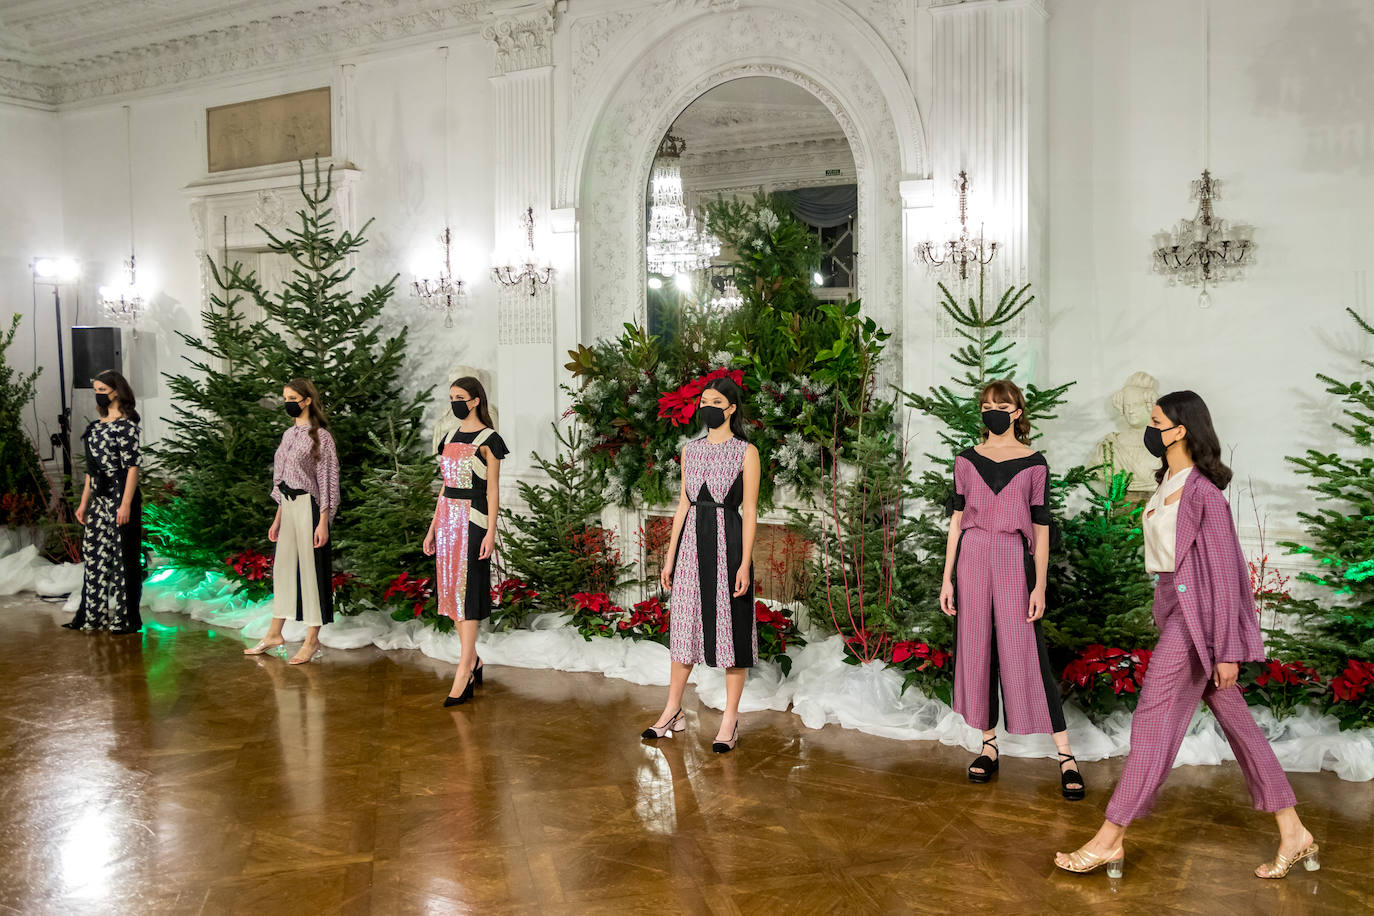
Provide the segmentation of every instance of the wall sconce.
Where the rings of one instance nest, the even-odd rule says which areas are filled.
[[[528,248],[525,261],[518,265],[510,263],[493,267],[493,275],[500,284],[507,287],[515,287],[528,282],[530,297],[536,296],[538,285],[549,284],[555,269],[537,257],[535,246],[533,208],[529,206],[522,220],[526,230]]]
[[[967,280],[969,268],[973,266],[982,267],[990,263],[996,255],[998,243],[984,241],[981,223],[977,238],[971,236],[968,230],[968,176],[966,171],[961,170],[955,184],[958,191],[959,225],[958,233],[942,244],[927,240],[916,247],[917,258],[928,266],[932,273],[940,272],[957,273],[959,281]]]
[[[467,297],[465,281],[453,276],[451,264],[451,230],[446,226],[438,238],[443,247],[443,261],[436,278],[423,277],[414,279],[412,283],[412,294],[426,310],[441,312],[445,315],[444,327],[448,328],[453,327],[452,313],[464,305]]]

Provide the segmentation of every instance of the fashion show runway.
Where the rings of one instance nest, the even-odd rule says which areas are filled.
[[[144,634],[124,637],[62,630],[66,615],[28,595],[0,599],[0,679],[7,693],[0,725],[0,913],[198,914],[798,913],[1135,913],[1354,914],[1371,909],[1374,787],[1324,774],[1290,774],[1304,820],[1322,846],[1321,871],[1261,882],[1250,871],[1273,856],[1277,836],[1272,817],[1253,811],[1236,765],[1175,770],[1153,816],[1131,827],[1124,880],[1058,872],[1052,854],[1074,849],[1096,830],[1122,761],[1084,765],[1088,800],[1064,802],[1054,760],[1007,759],[990,786],[970,785],[963,772],[972,755],[961,749],[877,738],[833,726],[810,732],[790,713],[746,713],[734,754],[711,754],[718,715],[688,696],[688,731],[655,746],[636,737],[661,710],[663,688],[639,687],[597,675],[492,667],[472,704],[441,709],[453,670],[413,652],[327,651],[313,664],[290,668],[281,657],[244,658],[242,636],[170,615],[152,615]]]

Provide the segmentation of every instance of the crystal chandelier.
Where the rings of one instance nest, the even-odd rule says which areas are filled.
[[[720,243],[708,230],[704,223],[698,227],[695,213],[689,212],[684,205],[680,158],[687,145],[683,139],[669,133],[663,138],[655,159],[652,181],[652,198],[646,247],[649,272],[669,276],[705,269],[720,252]]]
[[[984,241],[981,224],[977,238],[971,236],[968,229],[968,176],[966,171],[961,170],[955,183],[958,192],[959,226],[957,234],[941,244],[928,240],[916,247],[917,258],[926,264],[932,273],[957,274],[960,281],[967,280],[969,268],[973,266],[982,267],[990,263],[997,252],[997,243]]]
[[[122,283],[115,285],[101,285],[98,290],[101,309],[107,318],[117,323],[131,325],[136,324],[144,308],[145,303],[137,284],[135,256],[131,248],[131,254],[123,263],[123,272]]]
[[[1220,198],[1220,181],[1210,175],[1210,13],[1209,0],[1200,4],[1201,69],[1202,159],[1203,169],[1200,179],[1192,181],[1190,199],[1197,202],[1198,208],[1195,218],[1182,220],[1175,229],[1158,233],[1154,236],[1153,265],[1155,272],[1165,275],[1171,285],[1181,282],[1191,287],[1201,287],[1198,299],[1199,308],[1209,308],[1211,303],[1208,286],[1221,281],[1242,278],[1244,267],[1253,262],[1252,227],[1242,225],[1230,226],[1215,216],[1214,202]]]
[[[1243,277],[1243,268],[1253,260],[1249,257],[1253,250],[1250,226],[1231,227],[1215,216],[1213,202],[1219,199],[1220,182],[1204,169],[1200,179],[1192,181],[1190,199],[1198,203],[1197,215],[1192,219],[1183,219],[1175,229],[1155,234],[1154,270],[1168,277],[1171,284],[1181,282],[1191,287],[1202,286],[1198,304],[1206,308],[1211,302],[1206,288],[1213,283]]]
[[[451,263],[451,230],[446,226],[438,238],[443,247],[443,262],[436,278],[416,278],[412,283],[412,293],[426,310],[444,313],[444,325],[447,329],[453,327],[452,317],[455,310],[462,308],[466,301],[466,286],[463,280],[453,278]]]
[[[114,285],[102,285],[98,288],[99,304],[102,312],[110,320],[120,324],[135,325],[145,310],[145,300],[137,282],[136,262],[134,236],[134,201],[131,138],[131,106],[124,105],[124,109],[130,256],[122,263],[122,274],[120,282]]]
[[[518,265],[510,263],[493,267],[493,275],[500,284],[507,287],[514,287],[528,282],[530,297],[536,296],[538,286],[548,284],[554,272],[554,268],[546,263],[542,263],[536,254],[534,233],[534,219],[532,207],[528,207],[522,221],[526,231],[528,248],[525,261]]]

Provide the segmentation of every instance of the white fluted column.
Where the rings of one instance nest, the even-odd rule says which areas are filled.
[[[495,154],[493,198],[496,259],[520,263],[529,249],[522,219],[533,208],[536,251],[555,265],[554,281],[536,287],[532,296],[528,284],[497,289],[498,336],[496,377],[492,397],[502,411],[502,426],[514,444],[511,467],[516,473],[529,467],[528,454],[532,450],[552,456],[554,441],[549,426],[559,412],[557,341],[555,314],[560,276],[569,269],[551,230],[553,151],[553,72],[552,45],[556,22],[555,0],[516,0],[493,3],[492,20],[482,32],[496,47],[496,71],[492,78],[492,143]]]
[[[998,241],[999,251],[987,274],[989,295],[995,300],[1007,285],[1030,282],[1043,309],[1046,277],[1043,238],[1046,221],[1046,119],[1045,53],[1047,13],[1042,0],[969,0],[932,4],[933,96],[931,106],[931,153],[936,211],[944,221],[957,215],[956,176],[964,169],[970,178],[970,232],[983,222],[987,239]],[[1032,316],[1025,326],[1011,330],[1018,335],[1038,335],[1040,322]]]

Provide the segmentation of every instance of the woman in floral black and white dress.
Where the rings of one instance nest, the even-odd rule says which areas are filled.
[[[139,415],[135,407],[135,396],[128,382],[119,372],[104,371],[92,381],[100,418],[89,425],[83,435],[87,475],[76,517],[85,527],[82,544],[85,565],[80,605],[73,620],[62,626],[76,630],[107,630],[120,635],[141,631],[142,555],[141,497],[138,487],[140,455]]]

